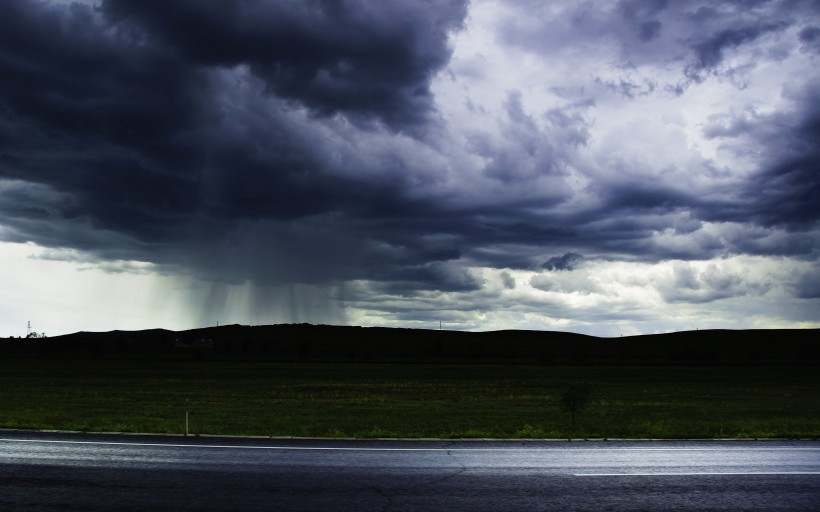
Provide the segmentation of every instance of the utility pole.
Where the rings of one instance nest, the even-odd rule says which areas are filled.
[[[27,339],[30,336],[31,332],[31,323],[29,320],[27,323]]]

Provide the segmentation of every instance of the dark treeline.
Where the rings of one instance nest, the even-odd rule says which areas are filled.
[[[80,357],[188,359],[252,359],[302,362],[385,362],[430,363],[443,362],[582,365],[605,364],[757,365],[761,364],[820,365],[820,330],[708,330],[613,338],[603,338],[563,332],[523,331],[465,332],[453,331],[288,324],[265,326],[232,325],[175,332],[161,329],[137,331],[85,332],[48,338],[30,339],[10,338],[0,339],[0,357]]]

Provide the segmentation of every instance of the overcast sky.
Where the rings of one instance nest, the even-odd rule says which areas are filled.
[[[546,328],[609,336],[706,328],[820,328],[820,2],[793,0],[676,1],[404,0],[101,0],[91,1],[3,0],[0,43],[0,336],[25,334],[26,323],[50,336],[74,331],[296,322],[481,330]]]

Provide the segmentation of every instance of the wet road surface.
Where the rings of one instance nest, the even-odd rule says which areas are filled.
[[[187,510],[191,511],[256,510],[351,511],[467,510],[471,512],[509,510],[609,510],[701,510],[820,511],[820,441],[603,441],[599,442],[351,441],[265,440],[0,432],[0,511]]]

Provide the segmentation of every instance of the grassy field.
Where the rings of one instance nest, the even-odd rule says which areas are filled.
[[[820,381],[813,367],[597,367],[469,365],[291,364],[237,361],[17,360],[0,360],[0,428],[180,433],[185,430],[185,410],[190,411],[190,433],[287,436],[496,438],[544,438],[593,437],[597,438],[820,437]],[[578,415],[576,432],[571,433],[570,415],[561,409],[559,398],[562,392],[575,383],[588,383],[594,388],[595,403]]]

